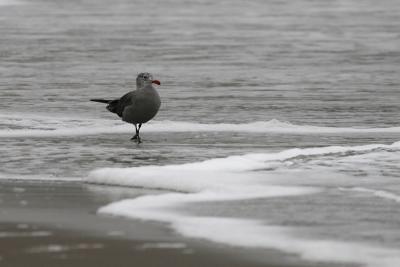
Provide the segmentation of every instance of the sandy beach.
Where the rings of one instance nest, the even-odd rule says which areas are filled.
[[[122,218],[96,215],[96,209],[111,199],[144,194],[149,192],[141,189],[103,188],[99,186],[91,186],[77,182],[25,182],[8,180],[0,183],[0,265],[10,267],[35,266],[186,266],[314,266],[276,251],[269,250],[257,251],[231,247],[198,240],[188,240],[176,234],[163,225],[156,223],[127,220]]]

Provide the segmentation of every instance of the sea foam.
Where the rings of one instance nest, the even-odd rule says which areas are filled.
[[[30,114],[19,114],[4,114],[0,115],[2,126],[0,133],[0,138],[27,137],[56,137],[107,134],[129,133],[133,133],[133,126],[117,120],[85,118],[62,116],[50,116]],[[142,130],[144,132],[232,132],[255,133],[282,133],[303,135],[306,134],[341,134],[382,133],[400,133],[400,127],[377,128],[335,127],[330,127],[306,125],[298,125],[273,119],[268,121],[260,121],[245,123],[201,123],[178,121],[152,121],[145,125]]]
[[[221,195],[208,192],[193,194],[174,193],[159,195],[151,195],[115,202],[99,209],[98,213],[137,219],[152,220],[168,223],[177,232],[187,237],[205,239],[210,241],[242,247],[275,249],[296,254],[303,259],[313,261],[348,263],[360,263],[366,266],[377,267],[396,267],[400,262],[399,250],[384,248],[353,242],[344,242],[328,240],[315,240],[298,237],[294,228],[266,225],[259,221],[253,220],[216,217],[202,217],[190,215],[174,210],[177,206],[193,202],[222,200]],[[270,197],[280,195],[272,192],[279,192],[283,196],[293,193],[297,194],[312,193],[300,188],[296,191],[282,191],[282,188],[271,188]],[[268,194],[264,194],[257,197],[268,197]]]
[[[258,170],[267,169],[284,161],[298,157],[324,155],[352,152],[367,152],[379,149],[396,149],[400,148],[400,141],[389,145],[379,144],[375,144],[359,146],[335,146],[299,149],[299,148],[290,149],[275,153],[257,153],[221,158],[217,158],[198,162],[175,165],[157,166],[145,166],[130,168],[102,168],[90,172],[87,181],[93,183],[127,186],[151,188],[164,189],[175,191],[192,192],[197,192],[208,189],[228,188],[236,182],[242,183],[241,181],[249,176],[248,172]],[[257,172],[253,172],[252,178],[257,177]]]
[[[379,144],[349,147],[340,147],[336,146],[316,148],[296,149],[291,149],[276,153],[268,153],[250,154],[213,159],[200,162],[176,165],[158,166],[147,166],[131,168],[105,168],[92,171],[86,181],[90,183],[165,189],[173,192],[161,194],[143,196],[133,199],[127,199],[115,202],[100,208],[97,213],[146,220],[153,220],[167,223],[177,232],[185,236],[193,238],[199,238],[235,246],[277,249],[290,253],[295,253],[305,260],[335,262],[348,264],[357,263],[373,267],[394,267],[400,264],[400,255],[398,250],[363,243],[326,240],[298,237],[294,228],[268,225],[256,220],[218,217],[195,216],[177,208],[191,203],[279,197],[324,193],[324,188],[305,186],[283,186],[269,183],[264,179],[268,172],[260,172],[256,170],[268,169],[271,164],[275,164],[299,157],[318,156],[358,152],[368,154],[377,150],[398,150],[400,146],[400,141],[390,145]]]

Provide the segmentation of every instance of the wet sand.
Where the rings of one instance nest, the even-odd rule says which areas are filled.
[[[271,250],[258,251],[231,247],[198,240],[188,240],[176,234],[163,225],[156,223],[127,220],[122,218],[95,215],[97,208],[110,202],[124,198],[137,196],[149,192],[141,189],[125,189],[86,185],[79,182],[32,182],[11,180],[0,182],[0,265],[9,267],[30,266],[184,266],[318,266],[315,264],[301,262],[295,257]]]
[[[1,257],[0,266],[24,266],[147,266],[295,266],[287,264],[266,264],[248,259],[223,250],[213,250],[177,242],[151,242],[144,240],[132,240],[124,238],[111,238],[88,235],[88,233],[63,230],[56,230],[45,227],[40,227],[30,224],[28,228],[21,229],[25,224],[8,224],[0,224],[1,234],[8,233],[9,236],[0,237]]]

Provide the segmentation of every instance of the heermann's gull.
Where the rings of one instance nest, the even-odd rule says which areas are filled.
[[[124,121],[135,125],[136,133],[130,140],[137,140],[137,143],[141,143],[141,139],[139,133],[142,124],[147,122],[153,118],[157,113],[161,104],[160,98],[152,83],[160,85],[160,81],[154,80],[150,73],[141,73],[137,76],[136,83],[137,87],[135,91],[132,91],[126,94],[119,99],[110,100],[102,99],[91,99],[91,101],[109,104],[107,106],[107,108],[110,112],[115,113]]]

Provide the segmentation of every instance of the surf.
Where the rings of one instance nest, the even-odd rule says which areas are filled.
[[[155,165],[151,166],[144,166],[129,168],[102,168],[91,171],[88,176],[86,182],[95,183],[126,186],[147,187],[161,189],[170,189],[174,191],[192,192],[196,192],[218,186],[219,182],[224,186],[227,182],[232,183],[236,177],[240,178],[247,177],[249,172],[253,172],[256,177],[256,170],[267,170],[287,163],[291,164],[290,160],[302,157],[328,156],[326,155],[362,153],[366,154],[378,150],[400,150],[400,141],[389,145],[383,144],[375,144],[356,146],[336,146],[305,148],[297,148],[289,149],[274,153],[253,153],[242,155],[231,156],[223,158],[216,158],[203,161],[183,164],[178,164],[159,166]]]
[[[382,266],[395,267],[400,263],[398,250],[364,242],[321,239],[301,236],[296,228],[269,224],[259,220],[227,217],[197,216],[183,209],[189,205],[204,202],[251,200],[262,198],[281,198],[299,196],[325,194],[327,185],[325,181],[323,186],[302,185],[304,179],[311,179],[308,175],[301,177],[301,167],[293,168],[294,162],[299,159],[308,170],[312,165],[309,161],[337,161],[339,165],[352,160],[355,156],[368,159],[379,158],[386,153],[399,155],[400,141],[392,144],[376,144],[357,146],[336,146],[289,149],[272,153],[255,153],[211,159],[199,162],[158,166],[148,166],[129,168],[104,168],[93,170],[86,179],[86,183],[95,184],[138,187],[149,189],[164,189],[167,193],[143,196],[133,199],[126,199],[114,202],[99,208],[98,214],[118,216],[134,219],[164,222],[178,233],[190,238],[198,238],[239,247],[276,249],[289,253],[293,253],[306,260],[351,264],[356,263],[374,267]],[[374,190],[366,188],[338,187],[339,191],[352,191],[369,194],[398,203],[398,196],[383,190]],[[292,180],[299,183],[279,184],[281,176],[274,180],[269,178],[283,172],[284,177],[292,176]],[[320,169],[316,169],[320,177]],[[337,179],[337,174],[331,177]]]
[[[54,137],[77,136],[88,135],[133,133],[133,126],[122,122],[109,119],[99,119],[64,116],[50,116],[35,114],[25,114],[4,114],[0,115],[1,123],[0,138],[9,138],[32,137],[38,138],[45,137]],[[287,122],[283,122],[276,119],[266,121],[258,121],[246,123],[200,123],[180,121],[170,121],[166,120],[150,122],[143,127],[143,132],[164,133],[176,133],[181,132],[194,133],[201,132],[205,133],[210,132],[230,132],[256,134],[282,134],[305,135],[340,134],[387,134],[400,133],[400,127],[375,128],[361,127],[331,127],[307,125],[298,125]]]

